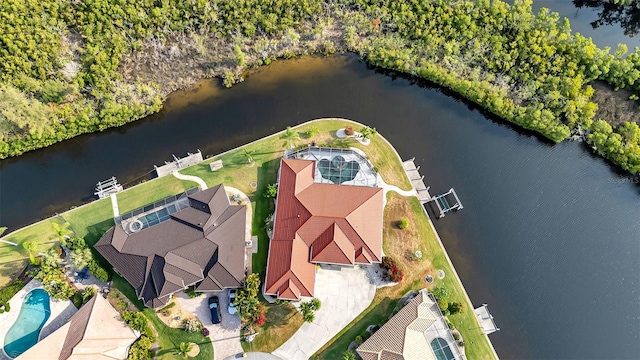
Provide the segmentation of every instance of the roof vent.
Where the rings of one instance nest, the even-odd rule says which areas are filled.
[[[299,213],[297,216],[299,219],[301,217]]]

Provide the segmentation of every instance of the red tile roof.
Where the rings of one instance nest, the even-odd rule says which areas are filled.
[[[265,289],[265,293],[288,299],[297,299],[301,296],[313,296],[315,277],[315,267],[312,263],[326,263],[350,265],[358,263],[367,264],[380,262],[382,249],[383,192],[381,188],[325,184],[314,183],[315,161],[306,160],[283,159],[281,163],[273,238],[270,243]]]

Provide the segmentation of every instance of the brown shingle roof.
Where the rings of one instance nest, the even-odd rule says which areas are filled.
[[[197,289],[203,291],[218,290],[229,287],[240,287],[244,276],[244,250],[246,211],[244,206],[231,205],[222,185],[214,187],[189,196],[189,207],[173,214],[169,220],[134,233],[128,234],[118,225],[106,232],[95,246],[96,250],[111,263],[136,290],[139,297],[149,306],[156,307],[167,302],[169,295],[191,284],[201,281]]]
[[[380,262],[382,249],[383,190],[379,188],[314,183],[315,161],[306,160],[284,159],[281,162],[273,237],[270,243],[265,289],[265,293],[282,296],[286,290],[287,296],[313,296],[313,287],[315,280],[315,267],[309,262],[345,264]],[[293,287],[287,284],[295,285],[299,290],[300,295],[296,295]]]

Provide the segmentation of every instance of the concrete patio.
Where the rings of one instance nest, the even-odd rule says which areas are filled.
[[[307,360],[327,342],[369,306],[375,295],[376,287],[371,282],[365,269],[323,265],[316,273],[315,296],[322,302],[321,309],[316,312],[314,323],[304,323],[300,329],[286,342],[272,353],[282,359],[293,360]]]

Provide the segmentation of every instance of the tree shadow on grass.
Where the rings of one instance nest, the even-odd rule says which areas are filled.
[[[87,229],[87,233],[84,238],[85,242],[88,246],[93,247],[97,243],[104,233],[108,230],[114,225],[114,221],[112,217],[108,219],[90,226]]]
[[[268,243],[268,238],[265,229],[265,220],[269,214],[273,213],[274,209],[274,203],[272,198],[265,198],[263,195],[268,185],[276,182],[277,176],[277,171],[281,160],[278,158],[269,161],[263,162],[257,170],[257,183],[255,191],[249,198],[257,203],[254,209],[252,228],[254,234],[258,235],[258,253],[253,255],[254,272],[259,272],[263,278],[264,269],[266,266]]]
[[[263,327],[265,331],[271,328],[278,328],[287,325],[292,318],[296,315],[297,311],[291,304],[274,304],[269,306],[265,323]]]

